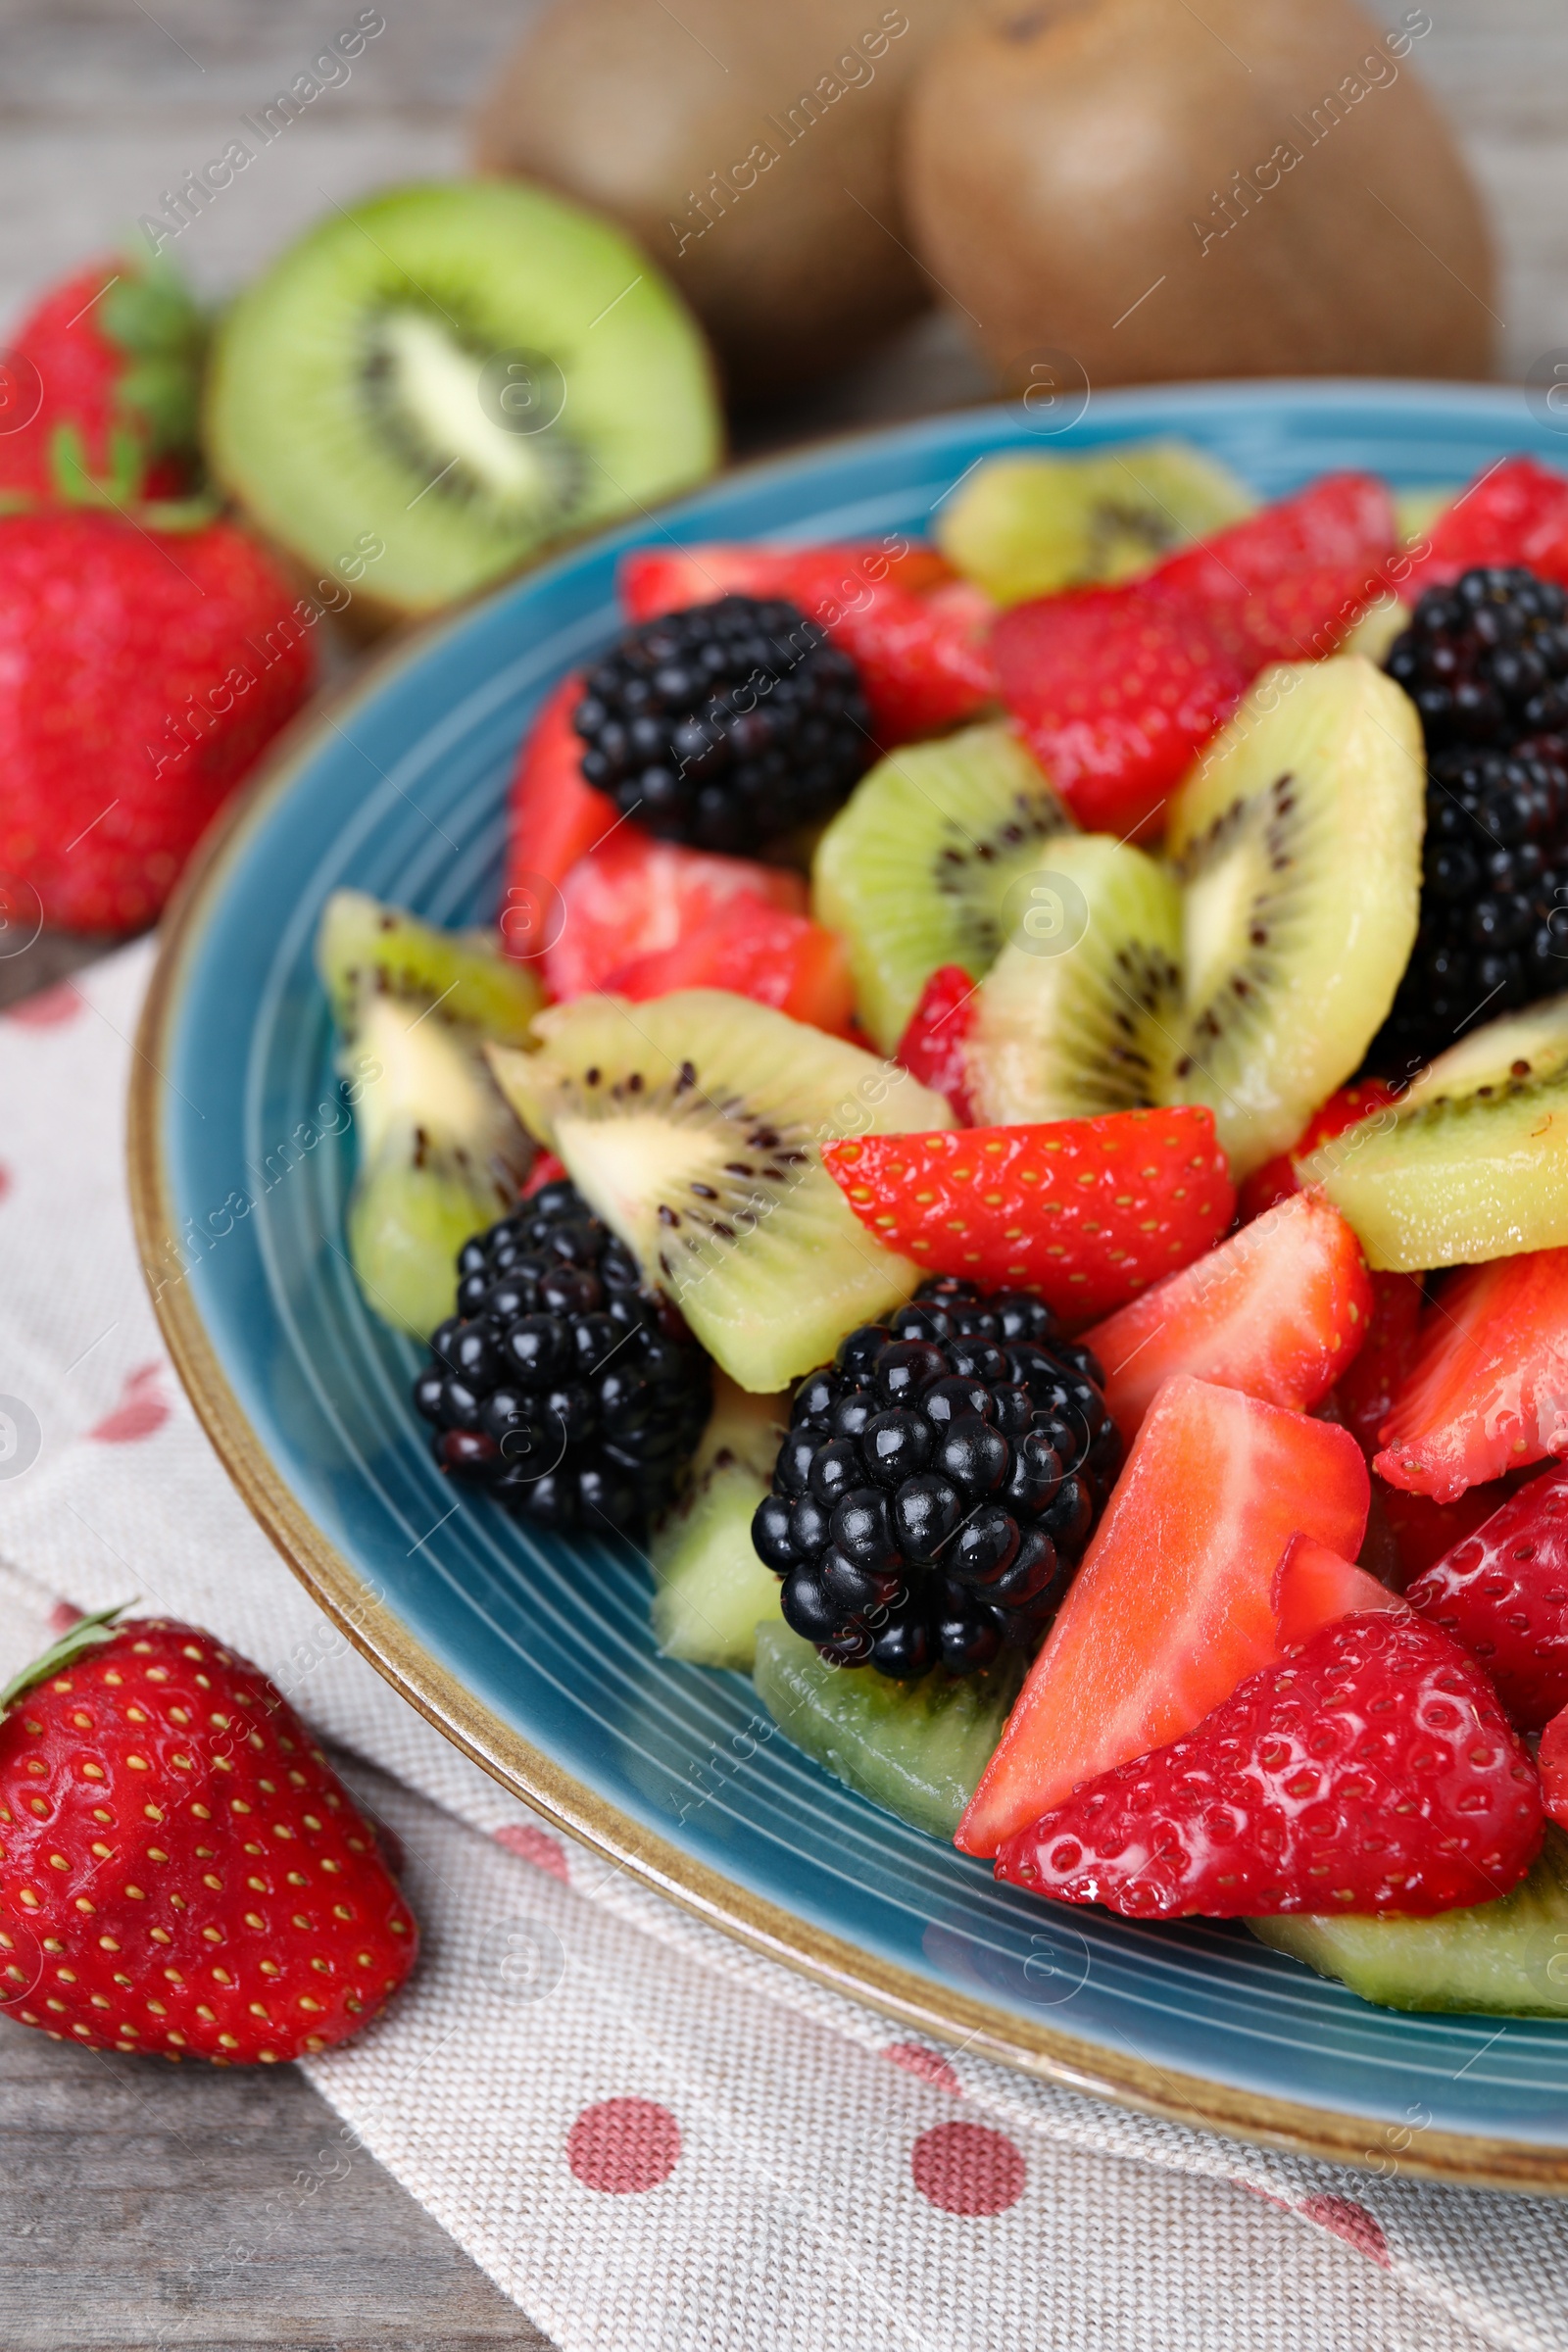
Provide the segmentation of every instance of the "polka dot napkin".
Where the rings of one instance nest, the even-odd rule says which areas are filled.
[[[382,2022],[309,2071],[339,2116],[345,2161],[381,2161],[564,2352],[1459,2352],[1487,2343],[1540,2352],[1568,2349],[1568,2205],[1346,2173],[1136,2116],[923,2042],[728,1940],[546,1828],[442,1740],[326,1624],[252,1523],[207,1446],[164,1354],[136,1267],[122,1183],[122,1095],[149,951],[137,946],[0,1020],[0,1390],[33,1416],[38,1438],[23,1469],[0,1461],[0,1680],[76,1610],[129,1598],[209,1626],[260,1663],[339,1750],[362,1798],[399,1837],[426,1945],[417,1976]],[[235,2253],[266,2289],[266,2224]]]

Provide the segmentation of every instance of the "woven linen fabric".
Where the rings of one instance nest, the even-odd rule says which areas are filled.
[[[76,1610],[128,1600],[208,1626],[263,1666],[332,1743],[365,1803],[399,1835],[426,1945],[416,1977],[382,2021],[307,2070],[340,2117],[345,2162],[364,2148],[392,2173],[565,2352],[1463,2352],[1481,2345],[1568,2352],[1568,2204],[1349,2172],[1130,2113],[903,2034],[885,2020],[745,1949],[546,1827],[442,1740],[328,1625],[249,1516],[208,1446],[164,1353],[135,1259],[122,1175],[124,1086],[152,950],[143,943],[0,1020],[0,1394],[24,1407],[22,1446],[0,1465],[0,1680]],[[264,2294],[266,2238],[246,2255]]]

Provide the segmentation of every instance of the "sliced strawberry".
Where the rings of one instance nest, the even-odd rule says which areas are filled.
[[[1339,1089],[1319,1107],[1290,1150],[1265,1162],[1244,1181],[1239,1198],[1240,1212],[1247,1221],[1301,1189],[1294,1165],[1323,1144],[1364,1121],[1375,1111],[1388,1108],[1396,1099],[1383,1081],[1372,1078]]]
[[[703,925],[717,908],[736,901],[807,914],[807,887],[800,876],[784,869],[658,841],[623,823],[598,848],[572,865],[562,882],[559,935],[550,942],[544,958],[547,983],[557,999],[565,1000],[605,987],[608,975],[641,957],[670,948]]]
[[[878,1241],[932,1271],[1033,1292],[1055,1311],[1079,1323],[1145,1291],[1170,1269],[1200,1257],[1231,1221],[1235,1194],[1207,1108],[1138,1109],[1040,1125],[851,1139],[825,1146],[822,1157],[860,1220]]]
[[[1461,1271],[1446,1283],[1423,1318],[1418,1361],[1394,1402],[1374,1468],[1391,1485],[1449,1502],[1470,1487],[1568,1449],[1568,1248],[1503,1258]]]
[[[1385,569],[1396,546],[1396,514],[1387,485],[1374,475],[1348,471],[1322,476],[1309,487],[1168,557],[1157,573],[1165,591],[1196,597],[1214,610],[1230,609],[1258,662],[1321,659],[1334,651],[1386,584]]]
[[[555,1153],[541,1149],[536,1154],[518,1198],[526,1200],[549,1184],[560,1181],[567,1175],[564,1165]]]
[[[997,679],[986,642],[993,608],[967,584],[955,582],[940,559],[923,550],[907,550],[902,558],[874,546],[848,545],[786,550],[710,543],[684,549],[636,551],[622,559],[617,581],[622,601],[634,621],[734,593],[782,596],[815,618],[856,662],[881,740],[890,745],[944,730],[977,714],[997,698]]]
[[[1006,1842],[997,1859],[997,1875],[1060,1901],[1099,1902],[1129,1917],[1264,1917],[1291,1912],[1427,1915],[1488,1901],[1512,1889],[1536,1859],[1544,1832],[1542,1793],[1533,1763],[1503,1717],[1485,1676],[1444,1633],[1412,1616],[1375,1613],[1346,1617],[1325,1627],[1284,1663],[1250,1675],[1187,1737],[1099,1776]]]
[[[1404,1589],[1488,1519],[1507,1494],[1507,1482],[1494,1482],[1470,1489],[1450,1503],[1439,1503],[1427,1494],[1409,1493],[1388,1486],[1379,1478],[1374,1480],[1374,1513],[1388,1529],[1397,1556],[1399,1581]]]
[[[1091,589],[1022,603],[1001,614],[991,636],[1002,693],[1036,757],[1086,830],[1157,830],[1157,812],[1202,744],[1232,712],[1256,673],[1271,661],[1313,659],[1333,651],[1379,589],[1378,571],[1394,545],[1393,510],[1385,487],[1368,476],[1339,474],[1169,559],[1156,570],[1121,587]]]
[[[977,983],[962,965],[942,965],[931,973],[900,1042],[895,1058],[911,1075],[946,1098],[963,1126],[973,1122],[967,1084],[965,1045],[973,1024],[973,1004]]]
[[[795,1019],[840,1035],[847,1034],[854,1012],[854,991],[846,948],[839,935],[805,915],[737,897],[719,906],[700,924],[669,947],[648,953],[609,973],[602,984],[606,990],[640,1002],[688,988],[721,989],[772,1006]]]
[[[1286,1544],[1300,1532],[1349,1560],[1361,1549],[1370,1486],[1362,1456],[1348,1432],[1201,1381],[1178,1376],[1166,1384],[1138,1436],[1102,1521],[962,1821],[956,1840],[964,1851],[987,1856],[1084,1781],[1188,1732],[1241,1681],[1278,1654],[1273,1582]]]
[[[1568,1703],[1568,1468],[1537,1474],[1406,1590],[1411,1606],[1451,1635],[1486,1670],[1510,1720],[1523,1730],[1540,1730]]]
[[[849,542],[807,550],[768,548],[752,542],[640,548],[623,556],[617,568],[617,589],[628,615],[636,622],[715,599],[725,594],[787,595],[804,560],[809,560],[828,572],[842,602],[884,580],[916,595],[953,587],[969,588],[929,543],[905,543],[901,552],[870,542]]]
[[[1371,1311],[1362,1346],[1341,1376],[1334,1396],[1343,1421],[1356,1437],[1370,1462],[1379,1449],[1379,1434],[1392,1408],[1393,1400],[1408,1377],[1416,1359],[1423,1303],[1423,1286],[1418,1276],[1373,1270],[1370,1274]]]
[[[1319,1402],[1349,1364],[1366,1335],[1372,1308],[1372,1290],[1359,1244],[1347,1222],[1324,1201],[1298,1194],[1087,1332],[1085,1339],[1105,1368],[1105,1398],[1125,1439],[1131,1439],[1158,1389],[1171,1374],[1183,1371],[1300,1412]]]
[[[1351,1614],[1374,1612],[1401,1613],[1408,1604],[1358,1566],[1303,1534],[1292,1538],[1276,1571],[1271,1590],[1281,1653],[1308,1641],[1326,1625]]]
[[[1546,1813],[1561,1828],[1568,1829],[1568,1707],[1554,1717],[1543,1733],[1538,1751],[1537,1762]]]
[[[1233,629],[1192,599],[1169,598],[1148,582],[1119,588],[1092,588],[1021,604],[1003,612],[992,635],[1003,698],[1017,719],[1024,740],[1084,829],[1131,834],[1157,830],[1156,817],[1199,748],[1235,710],[1256,667]]]
[[[1525,566],[1568,586],[1568,478],[1528,456],[1517,456],[1486,469],[1423,533],[1407,578],[1400,583],[1402,596],[1411,601],[1427,588],[1448,584],[1466,569],[1479,565]]]
[[[536,899],[540,882],[559,887],[568,870],[618,823],[613,804],[583,782],[580,769],[581,742],[570,721],[583,689],[580,675],[571,672],[548,697],[522,745],[510,793],[505,906],[518,898]],[[537,953],[538,941],[520,953]]]

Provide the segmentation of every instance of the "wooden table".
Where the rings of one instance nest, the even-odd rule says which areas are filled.
[[[477,2346],[542,2347],[548,2342],[368,2156],[312,2194],[312,2162],[336,2126],[306,2081],[285,2072],[221,2073],[90,2054],[0,2023],[0,2340],[5,2352],[97,2352],[108,2345],[226,2352],[253,2345],[463,2352]],[[192,163],[217,150],[233,120],[300,73],[316,45],[356,13],[339,0],[0,0],[0,215],[13,229],[0,258],[0,319],[35,286],[116,240]],[[379,183],[459,170],[464,156],[463,107],[526,16],[532,0],[382,0],[388,27],[356,64],[353,79],[291,128],[289,153],[270,154],[181,242],[180,259],[207,291],[231,285],[324,206]],[[1493,206],[1503,255],[1504,367],[1518,376],[1543,350],[1568,343],[1568,16],[1559,0],[1428,0],[1433,25],[1411,56],[1446,100]],[[883,359],[803,406],[788,422],[804,433],[984,397],[984,381],[946,321],[931,319]],[[96,944],[50,936],[0,962],[0,1004],[79,964]],[[292,2193],[291,2218],[253,2263],[235,2264],[261,2203]],[[1391,2],[1370,12],[1391,24],[1406,12]]]

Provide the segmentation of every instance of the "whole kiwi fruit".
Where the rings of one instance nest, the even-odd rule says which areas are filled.
[[[475,123],[474,157],[480,172],[529,175],[614,219],[640,241],[708,328],[733,400],[752,404],[809,382],[853,360],[932,299],[933,287],[911,255],[896,190],[899,107],[921,55],[965,3],[958,0],[682,0],[675,11],[655,0],[555,0],[507,62]]]
[[[1495,325],[1493,262],[1482,210],[1450,130],[1418,81],[1411,55],[1432,22],[1417,8],[1386,34],[1344,0],[1013,0],[970,13],[932,49],[909,95],[902,156],[903,198],[921,259],[969,318],[988,361],[1009,389],[1026,388],[1049,354],[1067,354],[1092,383],[1203,376],[1344,372],[1470,376],[1489,372]]]

